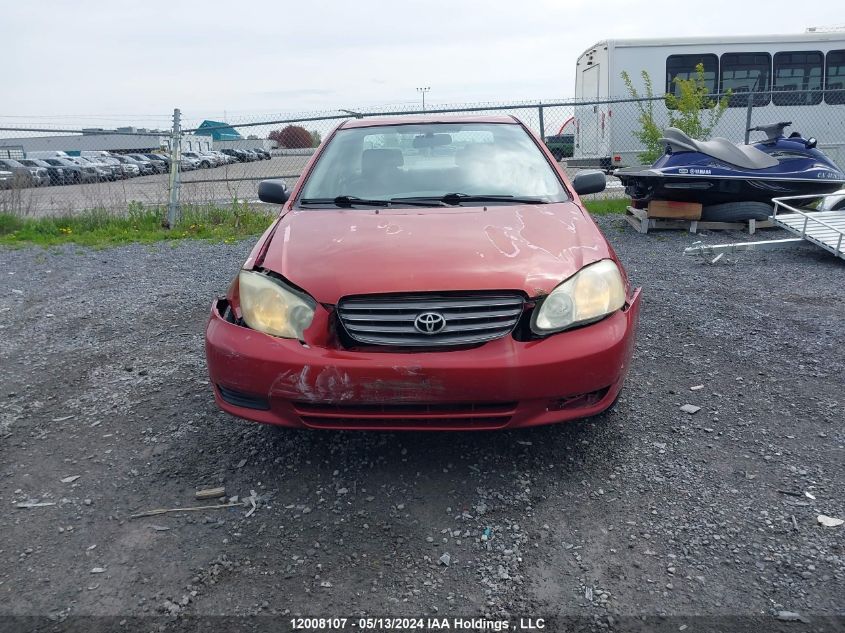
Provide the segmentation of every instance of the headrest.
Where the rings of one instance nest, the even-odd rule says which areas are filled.
[[[391,168],[397,168],[403,166],[404,162],[403,154],[400,149],[391,148],[389,149],[368,149],[363,151],[362,158],[362,172],[368,172]]]

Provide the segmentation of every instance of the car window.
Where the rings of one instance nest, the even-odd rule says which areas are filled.
[[[330,140],[302,190],[301,199],[332,199],[339,196],[354,196],[371,199],[389,199],[399,197],[437,197],[452,193],[542,198],[547,201],[559,201],[569,199],[559,178],[534,141],[521,126],[513,124],[467,123],[432,123],[340,129]]]

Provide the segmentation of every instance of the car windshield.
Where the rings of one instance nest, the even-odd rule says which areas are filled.
[[[347,203],[351,200],[391,201],[393,206],[402,206],[402,201],[441,200],[452,203],[459,200],[480,203],[506,202],[510,199],[541,202],[567,201],[568,196],[557,175],[533,140],[520,125],[501,123],[430,123],[341,129],[331,139],[304,186],[299,200],[301,204],[325,202],[340,198]]]

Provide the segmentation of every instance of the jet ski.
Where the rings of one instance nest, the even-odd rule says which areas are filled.
[[[717,137],[707,141],[697,141],[675,127],[666,129],[660,141],[666,148],[665,153],[651,166],[622,168],[614,172],[624,185],[626,194],[632,198],[635,207],[644,208],[651,199],[698,202],[705,206],[736,202],[757,202],[771,204],[772,198],[781,196],[824,194],[836,191],[845,185],[845,173],[816,148],[816,138],[803,139],[798,131],[784,138],[784,131],[792,122],[782,122],[749,128],[749,132],[763,132],[767,139],[753,144],[735,144],[724,138]]]

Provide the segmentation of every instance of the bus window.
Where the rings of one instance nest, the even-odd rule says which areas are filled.
[[[753,95],[753,106],[758,107],[767,105],[770,101],[770,92],[771,56],[767,53],[726,53],[721,56],[720,92],[724,93],[730,90],[732,93],[729,99],[729,107],[746,107],[748,102],[746,93],[763,93]]]
[[[815,105],[821,103],[822,97],[822,76],[823,56],[821,52],[815,51],[801,51],[799,52],[779,52],[774,55],[773,72],[772,100],[775,105],[785,106],[792,105]]]
[[[836,50],[827,52],[826,62],[825,102],[829,104],[845,104],[845,50]]]
[[[704,67],[704,80],[709,92],[713,94],[717,92],[718,58],[715,54],[704,54],[696,55],[689,54],[685,55],[670,55],[666,61],[666,92],[678,96],[678,88],[674,79],[688,80],[696,77],[696,66],[702,63]]]

